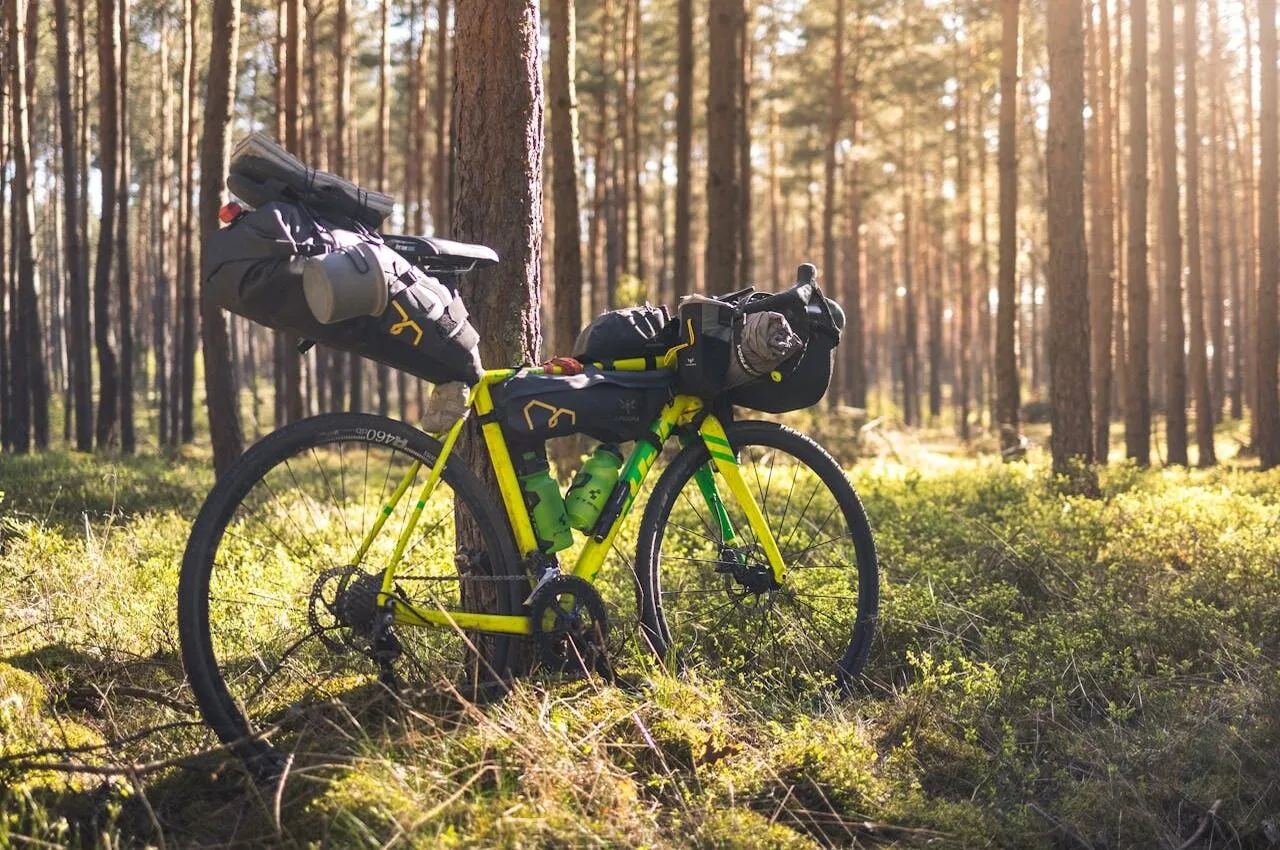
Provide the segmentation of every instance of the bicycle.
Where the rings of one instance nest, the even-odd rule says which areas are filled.
[[[466,410],[447,431],[429,434],[400,421],[359,413],[325,414],[282,427],[249,449],[211,490],[193,526],[182,565],[178,612],[183,662],[204,718],[220,740],[260,773],[279,773],[287,759],[271,740],[290,739],[295,752],[305,749],[309,734],[362,719],[374,696],[418,682],[465,688],[471,696],[506,685],[519,642],[532,643],[543,665],[609,672],[607,611],[596,580],[649,474],[670,441],[680,446],[653,488],[640,523],[633,578],[642,645],[661,663],[790,693],[847,695],[867,661],[878,609],[878,570],[872,533],[859,497],[833,458],[811,438],[777,423],[733,419],[732,409],[683,394],[672,395],[624,460],[617,485],[569,570],[542,552],[495,403],[495,387],[557,372],[554,367],[488,370],[470,390]],[[501,498],[497,505],[459,455],[459,440],[471,418],[480,421],[474,451],[486,457]],[[657,361],[635,358],[608,363],[614,372],[673,371],[677,347]]]

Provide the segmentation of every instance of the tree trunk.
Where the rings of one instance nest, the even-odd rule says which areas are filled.
[[[435,233],[444,236],[450,235],[449,218],[447,161],[448,129],[448,66],[447,61],[449,0],[439,0],[438,7],[436,66],[435,139],[432,218]]]
[[[583,276],[578,188],[578,116],[575,77],[576,30],[574,0],[551,0],[549,7],[550,37],[549,99],[551,110],[550,122],[553,153],[553,194],[555,215],[554,248],[555,313],[554,353],[569,354],[582,324]]]
[[[390,25],[390,0],[380,0],[380,54],[378,80],[378,105],[376,165],[376,184],[378,191],[385,193],[388,188],[389,132],[390,114],[389,91],[390,57],[389,29]],[[377,398],[377,413],[382,416],[388,416],[390,409],[390,392],[389,367],[380,361],[376,366]]]
[[[1020,443],[1019,407],[1019,382],[1015,349],[1016,337],[1017,292],[1016,269],[1018,251],[1017,240],[1017,178],[1016,117],[1018,56],[1019,0],[1001,0],[1002,24],[998,140],[999,212],[998,304],[996,326],[996,422],[999,428],[1001,448],[1007,454]]]
[[[960,440],[970,440],[970,412],[972,325],[973,295],[972,290],[971,225],[971,209],[972,201],[969,174],[967,127],[966,118],[968,89],[959,73],[955,97],[956,188],[956,202],[958,206],[957,234],[958,294],[959,345],[957,353],[959,376],[953,401],[957,412],[957,429]]]
[[[1181,233],[1175,104],[1176,76],[1176,34],[1174,30],[1174,0],[1159,0],[1160,28],[1161,146],[1161,189],[1162,243],[1164,261],[1162,298],[1165,321],[1166,401],[1166,426],[1169,464],[1187,465],[1187,384],[1185,347],[1186,337],[1183,314]]]
[[[475,271],[462,280],[462,291],[477,327],[487,328],[482,343],[483,360],[492,365],[533,362],[540,345],[539,313],[542,191],[543,127],[538,8],[537,0],[504,0],[492,3],[459,3],[456,12],[455,43],[455,108],[457,188],[452,220],[458,238],[491,245],[504,260],[498,267]],[[473,469],[484,470],[493,499],[498,497],[490,466],[479,462],[485,454],[474,422],[462,451]],[[463,584],[464,604],[484,607],[495,588],[479,581]],[[476,56],[489,57],[483,64],[471,60]],[[512,665],[518,673],[522,662],[516,658]],[[458,529],[463,539],[474,530]]]
[[[128,52],[129,32],[128,2],[121,0],[117,6],[120,36],[120,71],[118,76],[119,96],[118,104],[119,136],[119,188],[117,193],[118,219],[116,232],[117,246],[116,254],[120,333],[120,395],[121,449],[124,454],[131,454],[137,449],[134,421],[134,371],[135,361],[132,282],[129,229],[129,211],[130,187],[132,183],[129,122],[128,117]]]
[[[1052,420],[1051,446],[1055,473],[1077,478],[1082,472],[1072,467],[1075,462],[1093,463],[1090,393],[1088,257],[1085,232],[1084,186],[1085,141],[1083,118],[1084,96],[1084,43],[1080,0],[1063,0],[1048,4],[1048,39],[1051,91],[1047,145],[1049,263],[1048,267],[1049,311],[1048,347]],[[1078,484],[1086,488],[1097,484],[1089,470]]]
[[[751,20],[751,5],[745,2],[739,20],[739,39],[738,54],[741,65],[741,76],[738,82],[737,135],[739,200],[737,233],[738,245],[737,250],[739,262],[735,285],[744,286],[753,278],[752,215],[751,83],[753,72],[754,41],[752,37]],[[831,269],[823,269],[823,273],[831,275]]]
[[[1226,143],[1222,132],[1221,99],[1223,82],[1219,19],[1217,5],[1209,4],[1210,26],[1210,144],[1209,187],[1210,207],[1208,231],[1210,242],[1209,313],[1208,320],[1213,354],[1210,381],[1210,393],[1214,425],[1222,421],[1226,392],[1226,363],[1228,355],[1224,301],[1226,294],[1224,286],[1225,269],[1222,208],[1223,180],[1223,159],[1221,147]]]
[[[1259,173],[1258,225],[1260,256],[1258,291],[1257,380],[1258,449],[1262,468],[1267,470],[1280,464],[1280,388],[1277,383],[1277,360],[1280,356],[1280,319],[1277,312],[1278,287],[1280,283],[1280,221],[1277,216],[1278,190],[1277,168],[1280,163],[1280,148],[1277,137],[1277,37],[1275,0],[1259,0],[1259,50],[1261,70],[1259,130],[1261,165]]]
[[[837,153],[844,116],[844,94],[843,90],[845,43],[845,0],[834,0],[833,54],[829,83],[826,137],[823,153],[824,174],[822,227],[823,253],[821,271],[824,286],[830,294],[834,295],[840,291],[840,270],[837,258],[834,228],[836,208]],[[780,285],[782,281],[773,281],[773,285]],[[838,368],[838,373],[843,372],[843,368]]]
[[[863,308],[863,248],[861,232],[862,206],[861,164],[856,151],[861,142],[861,123],[857,86],[857,78],[855,74],[854,83],[855,89],[850,100],[852,140],[855,152],[849,165],[849,180],[846,187],[848,210],[849,254],[843,282],[841,305],[845,311],[846,323],[842,346],[845,350],[845,399],[850,406],[864,409],[867,404],[866,324]],[[775,274],[772,281],[779,286],[782,282],[781,274]],[[771,261],[776,264],[780,260],[776,256]],[[774,174],[770,182],[777,180]],[[774,206],[771,202],[771,215]]]
[[[692,292],[691,243],[692,130],[693,84],[695,57],[693,46],[693,0],[678,0],[678,67],[676,117],[676,181],[674,227],[673,283],[676,298]]]
[[[1190,318],[1190,379],[1195,405],[1197,442],[1200,466],[1210,466],[1216,464],[1212,408],[1210,393],[1205,331],[1200,230],[1200,189],[1198,103],[1196,72],[1198,37],[1196,26],[1198,0],[1186,0],[1184,7],[1184,113],[1186,150],[1187,236],[1188,298]]]
[[[235,93],[238,62],[239,0],[212,0],[211,43],[215,46],[210,55],[200,166],[201,180],[199,207],[201,244],[219,227],[218,213],[221,206],[229,154],[229,132]],[[206,400],[216,473],[222,474],[242,452],[243,438],[235,392],[225,316],[209,298],[201,298],[201,310]]]
[[[738,52],[743,0],[711,0],[709,16],[709,85],[707,123],[707,239],[705,257],[705,286],[710,293],[727,293],[737,288],[738,258],[738,219],[740,203],[737,145],[737,114],[742,66]]]
[[[8,451],[13,447],[14,425],[12,418],[13,408],[9,321],[10,268],[7,223],[9,216],[9,182],[0,178],[0,450]],[[10,119],[9,87],[12,83],[13,60],[11,54],[13,39],[10,33],[10,0],[5,0],[0,6],[0,31],[6,36],[0,43],[0,82],[0,173],[8,174],[10,146]]]
[[[79,199],[78,138],[74,113],[71,71],[71,40],[67,0],[55,0],[54,7],[57,48],[56,52],[59,123],[62,141],[61,156],[63,175],[63,228],[64,268],[68,289],[69,323],[68,332],[69,376],[73,400],[75,423],[75,443],[78,451],[92,451],[93,435],[92,386],[88,284],[81,266],[81,242],[84,237],[80,230]]]
[[[182,229],[181,334],[181,362],[178,371],[179,385],[174,395],[181,412],[181,440],[184,444],[194,441],[194,397],[197,326],[196,251],[197,224],[194,208],[196,146],[197,135],[193,111],[197,102],[199,85],[197,56],[199,15],[200,5],[198,0],[190,0],[187,9],[187,19],[184,34],[183,72],[186,79],[187,96],[182,99],[181,132],[183,183],[179,225]]]
[[[98,40],[100,120],[99,129],[100,143],[99,158],[101,175],[102,211],[94,281],[94,304],[95,338],[98,351],[99,399],[96,426],[96,440],[99,448],[107,448],[115,441],[118,418],[119,384],[111,323],[110,300],[112,255],[115,231],[118,151],[117,82],[118,21],[115,9],[115,0],[98,0]]]
[[[170,389],[171,348],[169,332],[173,270],[171,246],[174,240],[172,208],[172,188],[174,181],[172,154],[173,142],[173,99],[169,39],[169,17],[167,9],[160,16],[159,71],[162,83],[159,137],[159,153],[157,160],[158,220],[155,227],[158,241],[154,300],[152,306],[153,345],[156,365],[155,382],[158,411],[158,445],[164,447],[175,441],[176,424],[171,416]]]
[[[1142,466],[1150,465],[1151,412],[1149,359],[1149,280],[1147,258],[1148,144],[1147,88],[1148,72],[1148,23],[1147,0],[1131,0],[1130,9],[1131,58],[1129,73],[1130,146],[1128,244],[1126,287],[1128,314],[1128,351],[1125,396],[1125,426],[1126,456]]]
[[[283,10],[285,14],[284,41],[283,119],[284,145],[288,151],[300,157],[304,155],[301,118],[300,79],[302,71],[301,0],[283,0]],[[284,335],[279,347],[280,371],[277,391],[282,394],[284,421],[291,422],[301,419],[304,415],[301,357],[297,350],[298,337],[292,333]]]
[[[1090,292],[1094,433],[1094,459],[1104,465],[1109,455],[1113,369],[1113,342],[1115,271],[1115,195],[1112,135],[1113,113],[1110,26],[1107,0],[1098,3],[1099,24],[1094,42],[1098,50],[1095,81],[1096,93],[1094,100],[1094,174],[1097,202],[1094,208],[1093,233],[1094,237],[1090,260]]]

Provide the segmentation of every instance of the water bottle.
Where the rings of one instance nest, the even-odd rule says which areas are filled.
[[[550,474],[547,461],[530,451],[522,456],[522,467],[524,471],[518,478],[527,504],[540,549],[547,554],[558,552],[572,546],[572,534],[566,517],[565,504],[558,485]]]
[[[565,496],[564,502],[569,526],[588,533],[594,526],[604,506],[618,479],[623,460],[622,453],[615,444],[599,445],[578,472]]]

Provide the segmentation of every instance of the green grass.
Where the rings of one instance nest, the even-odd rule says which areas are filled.
[[[1280,835],[1280,473],[1145,471],[1118,464],[1104,471],[1099,501],[1063,495],[1034,451],[1031,464],[1002,465],[959,452],[933,452],[917,438],[888,434],[893,451],[855,466],[852,474],[875,528],[883,573],[882,615],[865,691],[844,705],[819,705],[716,680],[709,673],[675,678],[632,664],[624,687],[530,680],[491,706],[437,699],[368,719],[334,743],[344,758],[298,771],[278,799],[247,780],[235,761],[218,754],[183,760],[215,743],[196,720],[177,656],[174,607],[178,567],[191,519],[212,479],[202,458],[123,461],[62,454],[0,461],[0,845],[437,847],[688,846],[1173,847],[1266,847]],[[14,757],[47,751],[21,761],[120,767],[178,760],[167,767],[108,776],[13,766]],[[631,632],[634,619],[621,563],[606,567],[618,632]],[[163,728],[138,740],[102,747],[153,727]]]

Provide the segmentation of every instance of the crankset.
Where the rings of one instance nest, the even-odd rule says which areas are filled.
[[[540,582],[528,601],[533,640],[541,665],[554,671],[572,673],[595,672],[611,680],[612,674],[606,642],[608,631],[607,617],[603,601],[594,586],[582,578],[568,575],[559,575]]]

